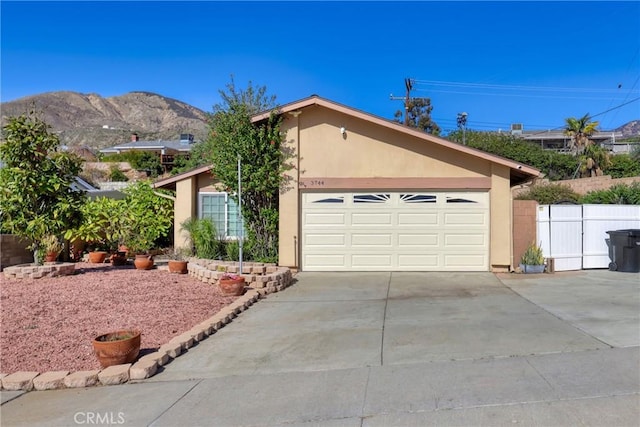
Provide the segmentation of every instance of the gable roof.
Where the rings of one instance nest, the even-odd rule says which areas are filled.
[[[312,106],[319,106],[336,111],[340,113],[367,121],[373,124],[388,128],[459,152],[481,158],[510,168],[510,180],[512,185],[520,184],[540,176],[540,171],[530,166],[499,156],[453,142],[378,116],[314,95],[306,98],[286,104],[278,108],[279,114],[297,111]],[[268,118],[271,112],[267,111],[256,114],[252,118],[252,122],[259,122]]]
[[[196,176],[202,173],[210,172],[213,166],[211,165],[206,165],[198,167],[192,169],[169,177],[160,179],[156,181],[152,184],[154,188],[163,188],[172,190],[176,190],[176,183],[179,181]]]

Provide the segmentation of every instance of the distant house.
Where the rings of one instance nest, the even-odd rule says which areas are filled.
[[[562,152],[569,150],[571,140],[570,136],[566,135],[563,130],[532,130],[526,131],[522,129],[521,125],[515,129],[513,125],[511,133],[530,142],[535,143],[544,149],[554,150]],[[626,152],[625,147],[629,144],[625,143],[617,143],[623,136],[622,132],[616,131],[599,131],[588,137],[595,143],[614,152]]]
[[[160,162],[165,171],[169,170],[174,166],[176,157],[182,156],[188,159],[194,142],[194,136],[191,134],[181,134],[178,140],[165,141],[161,140],[151,141],[145,141],[139,140],[138,134],[132,133],[130,142],[99,150],[102,154],[117,154],[134,151],[138,151],[151,152],[157,154],[160,158]]]

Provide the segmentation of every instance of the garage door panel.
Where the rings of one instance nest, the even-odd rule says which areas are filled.
[[[489,196],[487,192],[433,192],[424,193],[392,192],[372,192],[316,194],[312,198],[303,192],[301,249],[303,271],[488,271],[489,247]]]
[[[351,213],[351,225],[355,226],[364,225],[369,226],[373,225],[380,226],[388,226],[392,225],[392,213]]]
[[[332,269],[340,269],[344,267],[345,263],[345,255],[341,254],[315,254],[311,255],[306,255],[304,258],[306,268],[315,269],[319,268]]]
[[[477,267],[479,268],[484,266],[486,262],[486,257],[482,254],[472,255],[474,254],[445,254],[443,255],[445,267],[454,267],[458,268],[465,267]]]
[[[343,234],[314,234],[310,233],[306,235],[306,245],[312,247],[316,246],[319,247],[333,246],[334,247],[346,247],[346,236]]]
[[[486,219],[486,215],[483,213],[462,212],[458,213],[444,213],[444,225],[476,225],[483,226],[487,223]]]
[[[445,234],[444,238],[446,247],[466,247],[473,246],[483,248],[487,245],[486,236],[483,234]]]
[[[439,263],[439,254],[433,254],[429,255],[427,254],[422,255],[410,254],[398,254],[398,263],[399,267],[406,268],[423,267],[432,268],[436,268]]]
[[[381,234],[370,234],[353,233],[351,236],[351,247],[362,247],[366,248],[373,247],[383,247],[388,248],[392,247],[392,243],[393,237],[391,233]]]
[[[432,213],[398,213],[398,226],[413,226],[420,225],[418,226],[438,225],[439,221],[439,216],[437,212]]]
[[[346,215],[343,213],[306,213],[304,217],[304,225],[315,225],[319,226],[324,225],[346,225]]]
[[[402,249],[402,248],[419,246],[422,247],[438,247],[439,243],[439,235],[436,233],[432,233],[430,234],[398,234],[398,248]]]
[[[351,264],[354,269],[361,268],[367,268],[374,267],[372,268],[392,269],[392,255],[388,254],[351,254]]]

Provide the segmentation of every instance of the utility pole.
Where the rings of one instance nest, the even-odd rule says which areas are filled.
[[[390,100],[400,100],[404,101],[404,107],[405,111],[404,116],[404,125],[409,125],[409,119],[410,101],[413,99],[424,99],[426,100],[430,98],[422,97],[417,97],[411,98],[411,92],[413,89],[413,80],[410,78],[404,78],[405,83],[406,93],[404,97],[393,96],[393,94],[390,94]]]

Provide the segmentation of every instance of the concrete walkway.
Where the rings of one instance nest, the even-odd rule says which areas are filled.
[[[640,275],[599,270],[549,275],[498,275],[475,273],[299,273],[295,286],[261,301],[216,334],[203,341],[166,366],[163,372],[143,382],[118,386],[25,393],[2,392],[1,426],[104,424],[173,426],[293,426],[520,425],[553,426],[594,425],[637,426],[640,422]]]

